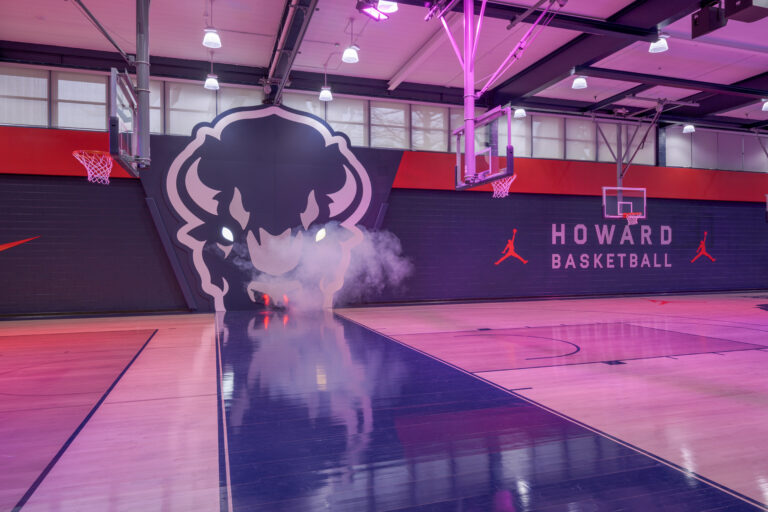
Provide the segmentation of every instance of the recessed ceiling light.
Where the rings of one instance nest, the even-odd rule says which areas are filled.
[[[578,76],[574,78],[572,85],[572,89],[576,89],[577,90],[582,89],[586,89],[587,87],[587,82],[585,77],[581,76]]]

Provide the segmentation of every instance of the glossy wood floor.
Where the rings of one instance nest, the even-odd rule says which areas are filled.
[[[695,296],[626,298],[350,309],[338,313],[526,398],[672,464],[691,476],[716,482],[763,505],[768,504],[768,388],[768,294],[742,293]]]
[[[0,322],[0,511],[337,511],[647,511],[760,510],[768,500],[768,469],[766,461],[768,293],[693,297],[529,302],[341,310],[335,314],[240,313]]]
[[[219,463],[214,315],[186,315],[3,322],[0,329],[0,511],[129,511],[173,510],[210,511],[219,509]]]

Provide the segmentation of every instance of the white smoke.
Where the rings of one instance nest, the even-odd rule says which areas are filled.
[[[413,266],[410,260],[403,256],[401,243],[395,234],[387,231],[369,231],[362,228],[363,236],[363,241],[352,249],[350,264],[345,276],[343,288],[335,295],[334,306],[373,299],[380,295],[385,289],[394,290],[401,288],[405,280],[413,272]]]
[[[356,234],[334,222],[313,226],[307,231],[299,231],[286,238],[270,240],[268,259],[274,261],[290,261],[295,259],[299,250],[301,255],[295,268],[281,276],[275,276],[262,272],[252,264],[252,253],[246,244],[235,242],[229,261],[251,277],[243,283],[244,291],[259,302],[264,294],[269,295],[272,303],[296,310],[319,310],[327,305],[326,296],[341,276],[341,269],[345,256],[345,251],[349,251],[349,263],[343,277],[343,286],[333,296],[333,306],[374,299],[386,289],[398,289],[413,270],[411,262],[403,256],[401,243],[394,234],[384,231],[369,231],[359,226],[361,240],[350,250],[345,248],[356,238]],[[320,230],[325,230],[325,237],[317,236]],[[284,296],[288,299],[285,305]]]

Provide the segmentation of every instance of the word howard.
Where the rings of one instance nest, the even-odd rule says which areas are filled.
[[[637,251],[638,246],[669,246],[672,242],[672,230],[670,226],[660,226],[656,234],[650,225],[638,225],[639,230],[633,232],[630,225],[624,226],[619,236],[617,225],[595,224],[593,232],[584,224],[576,224],[572,230],[567,230],[565,224],[552,224],[552,237],[551,242],[553,246],[571,244],[609,246],[614,250],[610,252],[552,253],[552,269],[579,269],[668,268],[672,267],[667,252]]]

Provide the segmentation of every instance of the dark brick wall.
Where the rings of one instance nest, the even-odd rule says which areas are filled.
[[[0,184],[0,244],[37,236],[41,238],[0,252],[0,314],[136,311],[187,309],[147,209],[142,188],[138,180],[116,179],[108,186],[91,185],[83,178],[1,175]]]
[[[650,199],[647,205],[649,218],[630,228],[635,245],[619,244],[626,222],[622,220],[603,220],[600,197],[521,194],[498,200],[491,199],[491,193],[393,190],[389,199],[389,208],[383,226],[400,237],[405,255],[414,263],[415,272],[401,290],[387,292],[373,301],[392,301],[521,297],[756,289],[768,288],[768,231],[763,204],[749,203]],[[519,229],[514,248],[528,263],[510,258],[494,266],[515,228]],[[612,244],[599,245],[594,225],[616,226]],[[713,263],[704,257],[691,264],[704,231],[708,231],[706,249],[717,260]],[[552,253],[560,254],[564,266],[568,253],[573,254],[577,268],[552,269]],[[567,242],[563,245],[552,243],[552,225],[565,225]],[[574,242],[574,226],[584,224],[587,236],[583,246]],[[670,227],[672,238],[670,245],[661,245],[659,238],[662,224]],[[643,225],[651,227],[651,245],[641,245],[640,233]],[[619,267],[619,254],[623,252],[625,268],[607,268],[607,255],[611,253],[614,267]],[[588,254],[590,269],[578,268],[581,254]],[[638,254],[638,268],[629,268],[629,252]],[[651,268],[641,267],[643,254],[648,254]],[[594,254],[603,254],[598,261],[604,268],[594,268]],[[653,268],[653,254],[662,268]]]

